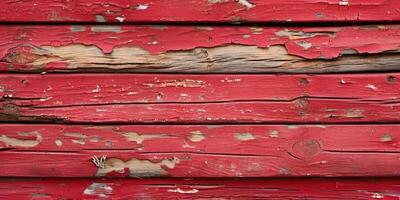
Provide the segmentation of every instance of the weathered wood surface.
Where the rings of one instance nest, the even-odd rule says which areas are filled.
[[[400,65],[399,47],[400,43],[400,25],[385,25],[338,27],[209,27],[179,26],[69,26],[19,26],[5,25],[0,27],[0,71],[24,72],[41,71],[114,71],[147,72],[234,73],[273,73],[277,72],[290,73],[361,72],[398,70]]]
[[[0,75],[1,95],[0,106],[0,119],[8,121],[39,121],[85,123],[236,123],[261,122],[276,123],[280,122],[291,123],[322,123],[375,122],[400,122],[400,110],[398,99],[400,95],[398,78],[400,74],[394,74],[312,75],[166,75],[154,74],[150,75],[140,74],[73,74],[66,76],[62,74],[36,75],[20,75],[6,74]]]
[[[400,125],[333,125],[329,126],[317,125],[239,125],[204,126],[199,125],[171,126],[148,126],[144,125],[124,126],[41,125],[15,124],[1,124],[0,129],[1,135],[0,139],[1,151],[0,161],[2,168],[0,176],[10,177],[156,177],[160,176],[177,177],[260,177],[283,176],[400,176],[399,150]],[[105,155],[104,161],[96,164],[92,160],[94,156],[100,158]]]
[[[400,183],[398,179],[384,179],[379,179],[271,179],[267,180],[253,179],[197,179],[193,180],[173,179],[145,179],[141,180],[129,179],[113,179],[109,180],[85,179],[0,179],[0,198],[5,199],[121,199],[280,199],[331,199],[335,200],[340,199],[373,200],[371,199],[397,200],[400,189],[399,187]]]
[[[400,20],[400,3],[396,0],[295,0],[204,0],[185,1],[179,0],[154,0],[150,1],[136,0],[78,0],[74,1],[36,0],[34,1],[22,0],[15,1],[11,0],[5,0],[0,2],[0,20],[11,22],[99,22],[208,22],[238,22],[242,21],[261,22],[273,22],[277,21],[286,22],[346,21],[396,21]]]
[[[115,0],[103,1],[7,0],[0,3],[0,103],[0,197],[40,199],[63,198],[89,199],[176,198],[254,198],[399,199],[399,185],[395,179],[296,179],[300,177],[356,177],[373,176],[400,177],[400,134],[399,73],[395,73],[400,67],[400,26],[393,23],[400,21],[400,3],[395,0],[271,0],[217,0],[187,1],[171,0],[139,1]],[[139,181],[132,179],[85,179],[98,177],[126,178],[155,177],[291,177],[295,179],[245,180],[212,180],[148,179]],[[46,72],[128,72],[157,74],[55,74]],[[300,75],[250,75],[250,73],[304,73]],[[363,72],[363,74],[339,74],[338,72]],[[308,26],[331,22],[330,26]],[[248,23],[234,27],[229,23]],[[74,177],[78,179],[57,180],[61,178]],[[378,74],[369,74],[365,72],[387,72]],[[20,177],[21,179],[3,179],[7,177]],[[226,73],[246,73],[232,76]],[[176,73],[205,73],[200,75]],[[45,177],[40,180],[27,178]],[[332,72],[337,74],[316,75]],[[66,187],[72,192],[64,192]]]

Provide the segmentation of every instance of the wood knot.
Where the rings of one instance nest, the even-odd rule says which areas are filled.
[[[301,108],[306,108],[308,106],[309,102],[306,98],[300,98],[296,100],[295,103],[296,107]]]
[[[293,144],[292,149],[294,157],[295,156],[302,159],[312,157],[316,155],[321,151],[321,147],[319,142],[317,140],[311,139],[309,140],[307,140],[299,141]]]
[[[29,44],[22,44],[8,50],[8,51],[5,57],[5,60],[10,63],[15,64],[19,64],[21,65],[28,64],[32,63],[40,58],[49,54],[48,52],[44,50]]]
[[[196,48],[195,50],[194,48],[194,52],[193,50],[194,55],[200,58],[207,58],[208,56],[208,51],[206,49],[202,48]]]

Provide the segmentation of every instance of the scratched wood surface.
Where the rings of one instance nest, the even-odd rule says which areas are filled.
[[[399,48],[400,42],[400,25],[378,25],[335,27],[242,27],[216,26],[207,27],[201,26],[96,26],[83,25],[41,26],[25,26],[5,25],[0,27],[0,72],[33,72],[50,71],[67,72],[88,71],[97,72],[102,71],[192,73],[307,73],[391,71],[399,69],[400,64]]]
[[[4,177],[158,177],[231,177],[304,176],[395,176],[400,174],[399,150],[400,126],[396,125],[235,125],[212,126],[208,125],[159,125],[155,126],[139,125],[117,126],[48,125],[11,124],[1,124],[0,129],[0,144],[2,169],[0,175]],[[102,165],[93,162],[93,157],[104,157]]]
[[[0,2],[0,20],[11,22],[97,22],[101,23],[108,22],[116,22],[118,23],[127,22],[217,22],[309,22],[343,21],[348,22],[373,21],[398,21],[400,18],[400,3],[396,0],[295,0],[202,0],[185,1],[179,0],[80,0],[72,1],[38,0],[31,1],[27,0],[19,0],[17,1],[5,0]]]
[[[118,74],[75,74],[66,76],[62,74],[36,75],[0,75],[1,94],[0,105],[0,119],[4,121],[56,122],[83,123],[218,123],[308,123],[400,122],[400,116],[398,100],[400,95],[398,78],[400,74],[390,74],[314,75],[202,75]]]
[[[373,199],[396,200],[400,189],[398,179],[378,179],[373,179],[273,179],[266,180],[256,179],[241,179],[237,180],[229,179],[197,179],[193,180],[173,179],[144,179],[140,180],[130,179],[110,179],[106,180],[90,179],[42,179],[38,180],[24,179],[0,179],[0,198],[5,199],[121,199],[278,199],[335,199],[344,199],[369,200]],[[319,187],[309,187],[314,185]]]

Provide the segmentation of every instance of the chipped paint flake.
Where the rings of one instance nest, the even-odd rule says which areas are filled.
[[[229,0],[208,0],[209,3],[213,4],[224,3],[229,2]]]
[[[349,109],[345,115],[345,117],[352,118],[363,118],[364,116],[363,114],[364,110],[356,109],[350,109],[350,111]]]
[[[83,194],[86,195],[94,195],[98,197],[104,198],[108,197],[108,195],[112,194],[113,190],[113,188],[105,183],[93,183],[87,187],[84,191]]]
[[[349,4],[349,0],[340,0],[339,3],[340,6],[348,6]]]
[[[71,139],[72,142],[77,144],[84,145],[86,143],[85,140],[87,137],[86,135],[78,133],[65,133],[64,135],[66,136],[75,138],[76,139]]]
[[[382,194],[378,193],[372,193],[374,194],[370,197],[377,199],[383,199],[384,197]]]
[[[310,42],[304,41],[300,41],[296,43],[303,48],[305,50],[307,50],[312,47],[312,44]]]
[[[61,147],[63,144],[61,140],[60,139],[56,139],[55,142],[56,146]]]
[[[226,78],[224,79],[223,79],[220,81],[224,83],[225,81],[226,83],[239,82],[241,81],[241,78]]]
[[[70,29],[71,29],[72,32],[84,32],[86,29],[86,27],[81,25],[71,25]]]
[[[377,89],[377,87],[376,86],[372,84],[368,84],[366,87],[372,90],[376,91]]]
[[[99,142],[100,138],[97,136],[91,136],[91,138],[89,140],[90,142],[95,143]]]
[[[206,83],[202,80],[198,80],[185,79],[181,80],[172,80],[158,81],[155,83],[149,83],[143,84],[151,88],[154,87],[161,87],[159,88],[166,87],[179,87],[188,88],[205,87],[206,85]]]
[[[97,93],[100,92],[101,89],[99,85],[96,85],[96,88],[92,90],[93,93]]]
[[[253,8],[256,6],[248,0],[238,0],[238,3],[243,6],[244,6],[248,9]]]
[[[169,189],[168,192],[171,192],[183,194],[193,194],[199,192],[199,190],[195,189],[187,190],[183,190],[180,188],[176,188],[178,189]]]
[[[238,4],[239,5],[246,7],[246,9],[249,9],[255,7],[255,5],[248,0],[235,0]],[[214,4],[218,4],[230,2],[230,0],[208,0],[208,3]]]
[[[380,139],[381,142],[389,142],[393,141],[393,140],[392,136],[388,134],[385,134],[381,136]]]
[[[188,139],[193,142],[199,142],[205,139],[205,138],[204,134],[200,131],[193,131],[189,137],[188,135]]]
[[[121,32],[121,26],[113,26],[107,25],[109,26],[98,25],[94,25],[96,26],[92,26],[91,29],[92,32],[112,32],[116,33]]]
[[[148,9],[149,5],[147,4],[139,4],[134,8],[137,10],[144,10]]]
[[[305,32],[301,30],[296,30],[284,29],[276,32],[275,33],[276,36],[289,38],[290,40],[303,39],[312,38],[316,36],[328,36],[332,38],[336,37],[336,32],[331,31],[317,32]]]
[[[180,163],[179,159],[175,157],[171,159],[164,159],[160,161],[155,162],[148,160],[142,160],[133,158],[126,162],[120,159],[116,158],[112,158],[105,160],[105,168],[98,168],[96,175],[101,177],[105,176],[109,173],[114,172],[120,173],[122,174],[126,172],[125,169],[129,169],[129,177],[158,177],[167,175],[168,173],[167,169],[173,169],[176,165]]]
[[[269,137],[274,138],[278,138],[279,136],[279,132],[276,130],[271,130],[269,133]]]
[[[300,127],[296,125],[295,125],[288,125],[287,128],[290,129],[296,129]]]
[[[106,18],[105,20],[104,16],[100,15],[95,15],[95,21],[97,22],[101,22],[102,23],[106,22]]]
[[[250,133],[237,133],[236,135],[235,133],[235,138],[241,141],[246,141],[253,140],[256,138]]]
[[[133,141],[137,143],[138,144],[142,144],[143,141],[151,139],[158,139],[167,138],[171,137],[166,134],[145,134],[139,135],[138,133],[134,132],[123,132],[125,133],[120,133],[129,141]]]
[[[119,16],[115,18],[117,21],[121,22],[121,23],[125,21],[125,17]]]
[[[15,147],[34,147],[41,143],[42,139],[42,137],[40,133],[35,131],[34,132],[30,132],[18,133],[18,135],[26,137],[27,136],[34,136],[35,138],[34,140],[30,139],[22,139],[6,136],[8,135],[1,135],[0,138],[0,142],[3,142],[6,146]]]

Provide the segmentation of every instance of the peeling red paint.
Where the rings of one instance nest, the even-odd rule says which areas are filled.
[[[392,152],[397,152],[400,145],[400,125],[375,125],[371,124],[359,125],[298,125],[294,126],[280,125],[219,125],[215,126],[203,125],[116,125],[99,126],[50,124],[1,124],[0,129],[0,149],[13,148],[20,151],[50,152],[54,151],[61,152],[74,151],[78,152],[92,149],[105,150],[113,150],[124,149],[133,152],[153,153],[184,152],[190,153],[194,152],[214,154],[235,154],[267,156],[272,155],[284,156],[286,152],[297,153],[308,153],[304,149],[317,150],[312,145],[319,143],[319,152],[314,151],[302,157],[311,157],[325,151],[332,152],[366,153],[371,152],[379,153]],[[14,138],[21,142],[37,139],[33,138],[20,137],[20,133],[35,132],[42,134],[41,140],[34,145],[30,146],[7,143],[7,140],[1,140],[5,137]],[[251,135],[252,140],[241,140],[236,137],[239,133]],[[190,137],[195,133],[202,133],[203,140],[191,140]],[[79,133],[81,137],[73,137],[69,133]],[[112,141],[114,146],[108,146],[106,141]],[[55,140],[60,140],[62,145],[56,145]],[[74,140],[83,139],[79,144]],[[146,138],[142,140],[136,140],[140,137]]]
[[[97,171],[101,169],[91,162],[91,156],[96,155],[105,155],[109,158],[117,158],[123,160],[135,159],[141,161],[129,166],[130,177],[193,177],[304,177],[309,176],[330,177],[390,176],[395,177],[399,176],[399,170],[400,166],[397,153],[379,152],[365,152],[361,153],[342,151],[323,151],[308,157],[298,157],[298,155],[311,155],[306,153],[296,153],[292,154],[285,152],[267,155],[252,155],[236,153],[232,154],[227,154],[192,152],[146,153],[123,150],[106,151],[102,150],[88,150],[76,152],[57,152],[53,153],[45,152],[8,150],[3,152],[0,158],[2,164],[1,177],[98,177]],[[163,167],[156,160],[168,160],[172,156],[180,162],[171,167]],[[115,169],[115,174],[126,175],[126,169],[118,165],[113,166],[107,165],[106,168]],[[250,141],[242,141],[247,142],[251,145]],[[301,151],[309,151],[305,149]]]
[[[295,71],[317,73],[326,70],[333,72],[392,70],[397,68],[399,59],[395,52],[399,51],[400,42],[400,26],[394,25],[338,27],[291,27],[287,28],[277,27],[214,27],[204,28],[189,26],[166,26],[161,28],[152,26],[12,26],[6,26],[0,27],[0,71],[57,71],[103,69],[115,70],[120,69],[135,70],[139,72],[184,72],[188,71],[197,73],[212,72],[212,70],[223,70],[218,72],[272,72],[297,72]],[[391,51],[391,57],[355,57],[354,59],[340,60],[336,63],[335,59],[345,54],[377,54]],[[232,54],[224,54],[224,49],[218,50],[213,48],[229,47],[230,45],[237,45],[250,48],[245,49],[236,46],[236,52],[232,46],[229,50]],[[250,53],[257,55],[256,62],[248,57]],[[238,63],[233,61],[238,58],[244,61]],[[272,61],[263,63],[262,59]],[[111,54],[117,49],[117,54]],[[79,56],[75,52],[82,52]],[[277,46],[283,49],[272,48]],[[227,59],[218,59],[222,56]],[[266,50],[261,52],[256,49]],[[125,47],[129,49],[119,49]],[[176,62],[181,59],[181,63]]]
[[[102,73],[92,74],[82,73],[80,74],[6,74],[0,75],[0,97],[1,103],[10,103],[16,106],[38,108],[54,107],[58,106],[69,107],[67,106],[118,104],[129,104],[139,103],[143,104],[160,103],[209,103],[243,101],[293,101],[303,97],[331,99],[374,101],[388,102],[395,101],[400,98],[400,94],[398,90],[400,86],[400,73],[365,74],[287,75],[225,75],[221,74],[211,75],[196,75],[188,74],[183,76],[174,74],[108,74]]]
[[[400,3],[396,0],[200,0],[194,1],[172,0],[76,0],[70,1],[48,0],[0,1],[0,54],[0,91],[0,199],[86,199],[155,198],[197,199],[219,198],[234,199],[273,198],[362,199],[399,199],[398,179],[358,179],[357,177],[383,176],[400,177],[399,146],[400,126],[393,124],[400,122],[399,85],[400,73],[367,74],[367,72],[398,70],[400,65],[400,24]],[[211,73],[305,73],[292,75],[209,74]],[[229,177],[293,177],[289,179],[244,179],[228,180]],[[114,71],[130,72],[156,72],[156,74],[103,74],[98,72]],[[352,177],[352,179],[298,179],[309,176],[322,177]],[[45,74],[49,72],[73,72],[77,71],[97,72],[93,74]],[[147,179],[139,181],[117,178],[139,178],[144,177],[170,177],[170,179]],[[360,74],[339,74],[319,75],[311,74],[328,72],[364,72]],[[163,72],[176,73],[209,73],[204,75],[182,74],[158,74]],[[13,74],[9,72],[42,72],[42,74]],[[243,26],[232,26],[231,23],[247,23]],[[206,179],[175,179],[175,177],[200,178]],[[23,178],[44,178],[39,180]]]
[[[28,21],[45,22],[96,22],[100,23],[109,22],[119,23],[130,22],[241,22],[274,22],[279,21],[288,22],[310,22],[341,21],[395,21],[400,19],[399,4],[397,0],[302,0],[295,1],[287,0],[243,0],[239,1],[235,0],[203,0],[191,1],[169,0],[146,1],[144,0],[81,0],[70,2],[63,2],[52,0],[37,0],[33,1],[22,0],[18,1],[4,1],[0,2],[0,20],[11,22],[24,22]],[[25,14],[17,14],[21,12]]]
[[[0,179],[0,187],[3,191],[0,195],[2,199],[28,199],[45,195],[44,199],[48,198],[53,199],[99,199],[103,198],[116,199],[135,199],[139,197],[146,199],[164,199],[167,197],[173,199],[207,199],[212,198],[235,199],[257,199],[261,198],[272,199],[300,199],[307,198],[311,196],[317,199],[335,199],[339,198],[356,200],[361,199],[376,199],[393,200],[398,199],[399,187],[399,179],[389,178],[349,179],[233,179],[218,179],[110,179],[106,180],[92,179],[43,179],[37,180],[33,179]],[[196,191],[192,193],[176,192],[174,191]],[[69,192],[64,192],[67,187]]]
[[[0,76],[2,106],[0,118],[4,120],[51,121],[93,123],[133,123],[221,123],[302,122],[328,123],[349,122],[398,122],[400,106],[396,103],[400,97],[398,90],[398,73],[388,74],[322,75],[186,75],[183,79],[181,75],[108,74],[40,75],[6,75]]]
[[[353,49],[360,53],[375,53],[398,49],[400,41],[400,26],[394,25],[380,26],[329,27],[311,28],[303,28],[299,27],[279,28],[266,27],[262,28],[242,27],[215,27],[206,30],[195,27],[179,26],[168,26],[161,29],[153,26],[121,26],[119,32],[92,32],[93,26],[86,26],[83,31],[75,32],[71,31],[71,26],[3,26],[0,30],[0,40],[2,44],[0,50],[0,56],[4,59],[7,53],[11,54],[15,52],[21,53],[26,52],[26,63],[35,58],[29,58],[32,48],[44,46],[63,46],[77,44],[98,46],[105,54],[111,53],[115,47],[128,46],[140,47],[152,54],[158,54],[170,51],[190,50],[199,47],[214,47],[232,44],[247,45],[252,45],[264,48],[274,45],[284,45],[290,54],[310,58],[336,58],[343,50]],[[305,49],[298,45],[299,41],[311,43],[311,48]],[[243,37],[250,34],[249,38]]]

